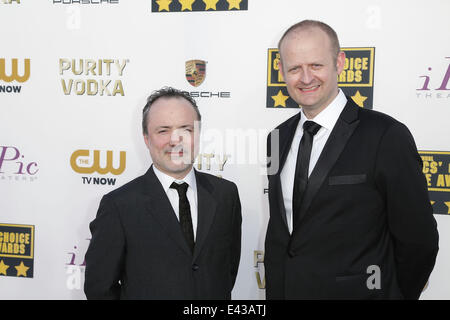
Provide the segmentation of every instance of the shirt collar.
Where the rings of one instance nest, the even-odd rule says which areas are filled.
[[[155,174],[161,183],[163,187],[165,192],[167,193],[171,185],[174,181],[178,183],[186,182],[193,190],[195,193],[196,191],[196,185],[195,172],[193,168],[193,166],[187,175],[181,180],[178,180],[164,173],[158,169],[157,170],[156,166],[152,165]]]
[[[330,131],[332,130],[347,102],[347,98],[340,88],[338,94],[332,102],[313,119],[307,119],[302,108],[301,113],[301,117],[299,125],[303,128],[303,123],[308,120],[311,120],[315,122]]]

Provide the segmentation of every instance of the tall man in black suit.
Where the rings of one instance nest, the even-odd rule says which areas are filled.
[[[199,130],[201,117],[195,102],[189,95],[172,88],[163,88],[150,96],[143,110],[143,124],[144,139],[154,163],[145,174],[104,196],[101,201],[96,218],[90,225],[92,237],[86,256],[85,291],[87,299],[230,299],[238,270],[241,245],[241,204],[235,183],[193,170],[193,162],[198,152]]]
[[[345,64],[345,55],[340,49],[337,36],[333,29],[321,22],[306,20],[288,28],[279,43],[281,59],[280,66],[289,94],[302,108],[300,112],[277,127],[268,137],[270,217],[265,242],[266,298],[274,299],[418,299],[433,268],[438,250],[438,234],[429,199],[421,161],[412,136],[405,125],[382,113],[360,108],[338,88],[337,79]],[[279,140],[272,141],[272,137],[279,135]],[[278,149],[272,147],[279,142]]]

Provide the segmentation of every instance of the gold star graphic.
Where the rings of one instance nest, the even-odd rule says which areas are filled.
[[[15,266],[15,268],[17,271],[17,277],[21,276],[21,275],[26,277],[27,275],[26,273],[29,268],[30,267],[26,267],[23,263],[23,262],[22,260],[19,266]]]
[[[435,201],[430,201],[431,205],[434,205]]]
[[[364,101],[368,98],[366,97],[361,95],[358,89],[354,96],[352,96],[352,98],[357,105],[361,107],[364,107]]]
[[[444,202],[447,206],[449,209],[447,213],[450,214],[450,202]]]
[[[233,8],[239,9],[240,11],[240,4],[242,0],[227,0],[227,1],[229,4],[229,8],[228,8],[229,10]]]
[[[274,96],[271,96],[271,97],[274,101],[274,107],[281,106],[286,107],[286,100],[290,97],[283,95],[283,94],[281,90],[279,90],[278,94]]]
[[[7,274],[6,270],[10,267],[9,266],[5,264],[4,263],[2,259],[0,262],[0,274],[2,274],[6,276]]]
[[[159,12],[163,10],[170,11],[169,6],[172,2],[172,0],[157,0],[156,3],[158,4],[159,8],[158,10]]]
[[[217,2],[220,0],[203,0],[203,2],[204,2],[206,6],[205,11],[209,9],[217,10],[216,9]]]
[[[192,11],[192,4],[196,1],[194,0],[179,0],[180,4],[182,4],[181,12],[182,11],[183,11],[187,9],[188,10]]]

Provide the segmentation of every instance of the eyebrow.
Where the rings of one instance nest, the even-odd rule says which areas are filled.
[[[164,125],[162,126],[158,126],[154,129],[169,129],[173,127],[174,126]],[[176,128],[192,128],[195,126],[188,124],[184,124],[186,125],[182,125]]]

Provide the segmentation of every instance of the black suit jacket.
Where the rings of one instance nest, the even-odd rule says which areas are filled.
[[[280,142],[278,154],[270,154],[272,132],[268,139],[268,156],[272,157],[272,166],[278,156],[281,164],[274,174],[268,176],[270,213],[265,245],[266,295],[268,299],[364,299],[418,298],[433,268],[438,249],[438,234],[429,199],[425,178],[422,172],[422,163],[411,134],[403,124],[382,113],[360,108],[349,98],[311,174],[300,211],[300,219],[291,236],[288,230],[281,187],[280,174],[288,153],[300,116],[300,112],[277,127]],[[380,288],[369,289],[367,283],[373,283],[374,278],[380,280]],[[379,267],[379,278],[370,277],[376,275],[371,266]]]
[[[241,244],[241,206],[237,188],[235,184],[208,174],[195,171],[198,202],[198,221],[196,241],[193,255],[191,253],[169,200],[152,168],[144,175],[102,197],[96,218],[90,225],[92,237],[86,256],[85,291],[87,299],[230,299],[239,266]]]

